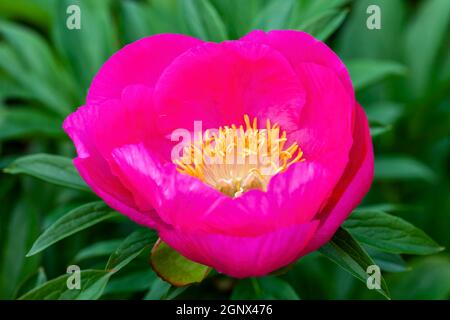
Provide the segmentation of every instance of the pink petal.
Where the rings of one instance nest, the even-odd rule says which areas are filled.
[[[350,152],[350,160],[341,179],[335,189],[327,205],[317,218],[321,220],[321,224],[316,234],[311,242],[304,252],[310,252],[316,250],[330,240],[338,228],[344,221],[355,207],[361,202],[364,196],[369,190],[373,179],[374,169],[374,159],[372,143],[367,118],[361,106],[357,104],[356,109],[354,136],[354,143]]]
[[[133,200],[133,196],[111,173],[108,169],[102,168],[105,163],[100,163],[91,157],[86,158],[78,158],[74,159],[74,164],[82,177],[97,195],[101,198],[112,208],[127,216],[132,220],[139,224],[152,228],[156,227],[155,221],[159,220],[154,210],[150,208],[145,211],[141,210],[137,210]]]
[[[124,187],[120,180],[113,174],[110,162],[112,148],[139,141],[148,142],[149,147],[155,150],[155,154],[164,158],[161,150],[169,149],[170,145],[165,145],[156,130],[152,130],[155,118],[152,106],[152,90],[144,86],[130,86],[124,90],[123,99],[108,100],[98,105],[89,105],[83,106],[66,118],[63,125],[64,129],[73,140],[79,156],[75,161],[76,166],[82,176],[92,189],[113,208],[123,213],[139,223],[154,227],[155,221],[159,220],[151,206],[140,207],[136,204],[134,194]]]
[[[267,46],[248,42],[231,41],[218,44],[210,43],[195,47],[177,58],[163,73],[155,88],[155,103],[160,113],[164,115],[160,122],[164,132],[170,132],[177,127],[192,130],[194,120],[203,120],[203,129],[216,128],[220,126],[243,123],[243,116],[246,112],[252,117],[257,116],[265,123],[267,118],[278,122],[284,129],[296,128],[300,111],[304,101],[304,91],[290,65],[281,54]]]
[[[297,70],[300,78],[304,80],[307,93],[307,102],[301,113],[299,125],[300,129],[293,132],[288,132],[288,142],[296,141],[303,151],[306,162],[317,162],[329,170],[331,183],[336,183],[341,176],[349,159],[349,154],[352,143],[353,120],[354,107],[350,96],[333,71],[326,67],[310,63],[302,63],[297,66]]]
[[[300,257],[301,252],[310,240],[319,222],[313,221],[305,224],[294,225],[254,237],[245,237],[222,235],[206,233],[191,233],[178,230],[163,228],[160,232],[161,239],[183,255],[192,260],[213,267],[218,271],[237,278],[256,276],[263,276],[295,261]]]
[[[282,53],[290,63],[295,70],[297,70],[297,66],[302,63],[313,63],[328,67],[334,71],[338,76],[347,92],[354,98],[352,82],[346,67],[336,54],[325,44],[317,40],[310,35],[302,31],[286,30],[276,30],[266,33],[256,29],[245,36],[240,40],[247,41],[251,41],[268,45]]]
[[[243,236],[256,236],[294,224],[309,222],[325,203],[334,187],[329,181],[326,170],[321,169],[317,164],[304,162],[291,167],[286,173],[276,176],[270,184],[267,192],[253,190],[233,199],[208,186],[198,179],[178,173],[173,165],[168,163],[163,165],[155,159],[143,144],[125,146],[114,150],[113,155],[115,163],[115,174],[136,198],[136,202],[145,207],[154,207],[164,222],[179,230],[190,232],[218,233],[226,235]]]
[[[117,99],[121,97],[122,90],[127,86],[135,84],[139,84],[153,87],[166,67],[178,56],[188,49],[203,43],[202,41],[188,36],[176,34],[160,34],[141,39],[124,47],[112,56],[101,68],[95,77],[90,87],[87,98],[87,104],[97,103],[102,102],[108,99]]]

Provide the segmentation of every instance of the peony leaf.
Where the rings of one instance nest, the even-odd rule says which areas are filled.
[[[115,239],[113,240],[108,240],[95,243],[79,251],[76,255],[74,259],[75,262],[79,262],[85,260],[104,256],[108,256],[118,248],[118,246],[122,243],[122,239]]]
[[[370,275],[366,272],[368,267],[375,264],[367,253],[351,235],[351,234],[340,227],[330,242],[320,248],[320,252],[354,276],[366,284]],[[375,289],[386,298],[390,299],[387,286],[383,277],[381,277],[380,289]]]
[[[92,300],[97,299],[101,296],[109,278],[113,274],[102,270],[85,270],[80,272],[80,289],[69,289],[67,285],[67,281],[71,274],[63,275],[55,279],[49,281],[25,294],[18,299],[23,300]]]
[[[390,61],[378,60],[350,60],[345,63],[348,69],[352,79],[353,85],[356,91],[360,90],[377,82],[389,76],[396,75],[404,75],[406,72],[406,68],[398,63]]]
[[[361,210],[357,210],[344,222],[343,226],[352,233],[357,240],[379,250],[399,254],[417,254],[421,255],[437,253],[444,249],[436,243],[421,230],[411,224],[400,218],[381,211]]]
[[[90,189],[80,177],[73,164],[71,159],[65,157],[47,154],[35,154],[22,157],[17,159],[4,169],[5,173],[16,174],[27,174],[50,183],[85,191],[90,191]]]
[[[60,127],[60,120],[54,118],[44,113],[31,108],[19,108],[18,107],[6,109],[0,107],[0,140],[20,139],[29,138],[33,139],[37,137],[59,137],[63,136],[63,132]]]
[[[215,9],[208,0],[185,0],[180,2],[182,11],[185,18],[184,21],[189,32],[194,36],[207,41],[218,41],[218,42],[226,40],[228,37],[225,25]]]
[[[450,294],[450,258],[444,254],[439,256],[432,256],[415,259],[411,264],[411,271],[403,274],[395,274],[390,277],[390,282],[392,289],[392,297],[395,299],[418,300],[447,300]]]
[[[28,257],[38,253],[55,243],[71,235],[87,228],[107,219],[111,218],[117,215],[117,213],[113,211],[106,204],[101,201],[98,201],[86,204],[72,210],[58,220],[46,230],[41,235],[34,243],[27,255]]]
[[[299,300],[300,298],[288,282],[274,276],[270,276],[262,278],[254,278],[241,280],[234,288],[232,294],[231,299],[236,300],[272,300],[276,299],[289,300]]]
[[[145,295],[144,300],[160,300],[167,296],[171,286],[170,283],[169,283],[165,281],[160,278],[156,278],[153,282],[147,294]]]
[[[392,180],[423,180],[431,183],[435,181],[437,178],[434,172],[429,167],[415,159],[404,156],[378,156],[375,161],[375,179]]]
[[[118,271],[135,258],[147,248],[154,244],[157,240],[157,236],[155,231],[145,228],[141,228],[129,235],[122,243],[117,249],[110,257],[106,266],[106,270],[110,271],[111,270]]]
[[[162,241],[158,240],[151,252],[150,262],[153,269],[158,275],[159,277],[177,287],[185,286],[194,283],[198,283],[204,280],[210,271],[210,267],[194,262],[186,258],[170,247]]]
[[[406,263],[400,255],[396,254],[388,253],[377,250],[370,247],[364,246],[368,254],[372,257],[374,261],[383,271],[395,273],[408,271],[412,268],[409,268]]]

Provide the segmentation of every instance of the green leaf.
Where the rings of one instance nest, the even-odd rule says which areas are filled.
[[[0,33],[5,39],[9,46],[3,50],[0,54],[2,58],[0,62],[0,68],[4,69],[21,87],[28,91],[45,106],[63,116],[68,113],[73,102],[72,97],[74,90],[74,84],[64,68],[63,69],[57,64],[49,46],[41,36],[33,30],[19,25],[3,21],[0,21]]]
[[[7,109],[0,108],[0,140],[16,139],[23,138],[48,137],[59,137],[64,136],[61,127],[60,120],[53,118],[42,112],[29,108],[11,108]]]
[[[115,239],[113,240],[109,240],[95,243],[85,248],[78,252],[74,259],[75,262],[79,262],[85,260],[104,256],[108,256],[117,249],[118,246],[122,243],[122,239]]]
[[[4,171],[11,174],[27,174],[44,181],[67,187],[85,191],[90,191],[90,189],[83,180],[82,180],[74,166],[71,159],[61,156],[46,154],[33,154],[35,155],[30,155],[19,158],[12,162]]]
[[[412,74],[408,79],[411,85],[411,94],[418,97],[425,93],[426,90],[434,86],[436,81],[433,77],[433,73],[439,70],[442,66],[439,60],[437,60],[440,49],[443,48],[449,33],[450,23],[450,2],[447,0],[429,0],[422,3],[417,13],[408,28],[406,34],[405,53],[408,65]]]
[[[289,300],[299,300],[299,297],[289,283],[279,278],[272,276],[267,276],[269,277],[245,279],[240,281],[233,290],[231,299],[236,300],[272,300],[276,299]]]
[[[374,261],[383,271],[395,273],[409,271],[411,268],[408,267],[406,263],[400,255],[396,254],[388,253],[377,250],[370,247],[365,247],[368,254],[372,257]]]
[[[266,6],[255,19],[251,29],[259,29],[267,31],[278,29],[287,29],[290,23],[293,9],[295,4],[295,0],[274,0],[269,2]]]
[[[321,30],[315,34],[315,36],[318,40],[322,41],[326,41],[343,23],[347,16],[349,11],[347,10],[342,10],[331,17],[322,30]]]
[[[431,257],[422,258],[415,260],[411,265],[412,270],[404,274],[396,274],[389,278],[392,290],[392,297],[395,299],[420,300],[445,300],[449,298],[450,294],[450,258],[447,256],[429,256]]]
[[[404,156],[378,156],[375,161],[375,179],[386,180],[423,180],[429,182],[435,182],[437,178],[434,172],[428,167],[415,159]]]
[[[153,282],[159,279],[153,271],[149,267],[147,270],[135,272],[121,276],[117,276],[117,278],[111,279],[105,289],[104,294],[120,294],[140,292],[146,291]]]
[[[194,262],[186,258],[170,247],[163,241],[159,240],[152,249],[150,261],[153,269],[159,277],[177,287],[185,286],[194,283],[198,283],[204,280],[211,269],[210,267]]]
[[[40,252],[57,242],[67,237],[107,219],[111,218],[117,215],[117,213],[113,211],[106,204],[101,201],[97,201],[83,205],[77,208],[72,210],[58,220],[46,230],[42,234],[35,242],[26,257],[28,257]]]
[[[382,251],[400,254],[432,254],[444,250],[421,230],[411,224],[400,218],[380,211],[356,210],[352,214],[343,224],[344,228],[348,229],[355,238],[361,242]]]
[[[97,299],[101,296],[109,278],[113,274],[102,270],[85,270],[80,272],[81,288],[79,289],[68,289],[67,281],[71,274],[63,275],[55,279],[51,280],[36,288],[30,291],[18,299],[23,300],[92,300]]]
[[[356,91],[363,89],[371,85],[380,81],[389,76],[399,75],[405,75],[406,71],[405,67],[397,63],[392,61],[376,60],[350,60],[345,63],[348,69],[352,79],[353,85]]]
[[[390,125],[383,124],[375,121],[371,121],[369,122],[370,128],[370,133],[372,137],[376,137],[392,130],[392,126]]]
[[[209,41],[214,41],[218,42],[226,40],[228,37],[226,29],[224,24],[214,7],[210,3],[208,0],[183,0],[181,3],[181,9],[188,32],[194,36]]]
[[[375,264],[371,258],[353,237],[348,232],[341,228],[336,233],[330,242],[320,248],[320,252],[361,281],[366,284],[369,277],[367,270],[368,267]],[[384,278],[381,278],[381,289],[377,290],[382,295],[389,299],[389,293]]]
[[[160,278],[156,278],[153,282],[147,294],[145,295],[144,300],[160,300],[164,298],[168,293],[171,286],[171,284],[165,281]]]
[[[156,231],[144,228],[141,228],[129,235],[121,244],[117,249],[110,257],[106,266],[106,270],[114,270],[116,271],[122,268],[135,258],[147,248],[148,248],[156,242],[157,238]]]

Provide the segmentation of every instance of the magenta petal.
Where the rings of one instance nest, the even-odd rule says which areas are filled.
[[[208,186],[198,179],[178,173],[172,164],[161,165],[142,144],[125,146],[114,150],[113,155],[115,163],[115,173],[136,198],[136,202],[156,209],[160,217],[167,224],[187,232],[213,233],[237,236],[256,236],[295,224],[309,222],[325,203],[334,187],[330,182],[327,170],[314,163],[300,163],[290,168],[286,173],[276,176],[270,184],[267,192],[256,190],[250,191],[237,198],[233,199]]]
[[[163,228],[160,232],[160,238],[183,255],[192,260],[213,267],[218,271],[237,278],[265,275],[297,260],[313,235],[319,221],[313,221],[305,224],[293,225],[254,237],[245,237],[222,235],[207,233],[192,233]]]
[[[306,161],[317,161],[332,171],[336,173],[336,178],[341,175],[348,161],[348,154],[352,145],[353,116],[354,108],[352,100],[334,73],[329,69],[319,65],[309,63],[305,63],[298,66],[299,73],[301,78],[307,80],[306,86],[308,95],[308,99],[306,104],[302,111],[299,125],[301,129],[294,132],[289,132],[288,137],[291,142],[296,141],[302,148]]]
[[[290,65],[280,53],[267,46],[248,42],[230,41],[218,44],[210,43],[195,47],[177,58],[163,73],[155,88],[155,101],[158,111],[165,116],[160,120],[164,132],[170,132],[176,128],[192,129],[194,121],[203,121],[203,129],[216,128],[220,126],[243,123],[243,116],[246,112],[251,117],[258,116],[264,123],[268,117],[274,122],[278,122],[284,129],[296,129],[301,108],[304,103],[305,93]]]
[[[110,171],[100,167],[98,162],[89,157],[87,158],[78,158],[74,159],[74,164],[82,177],[95,193],[100,197],[112,208],[127,216],[132,220],[148,227],[155,228],[156,226],[155,220],[158,220],[156,212],[151,208],[144,211],[136,209],[134,203],[132,194],[125,188],[121,184],[118,179],[111,175]]]
[[[108,99],[117,99],[121,97],[122,91],[125,87],[135,84],[139,84],[153,87],[166,67],[178,56],[188,49],[203,43],[202,41],[188,36],[176,34],[160,34],[141,39],[124,47],[107,60],[95,77],[90,87],[87,98],[87,103],[89,104],[102,102]]]
[[[374,169],[374,159],[372,143],[367,118],[361,106],[357,105],[356,110],[354,137],[355,141],[350,152],[350,160],[341,179],[335,189],[329,202],[319,216],[321,223],[316,234],[304,252],[310,252],[316,250],[329,241],[338,228],[348,216],[351,212],[362,200],[364,196],[369,190],[373,179]]]
[[[339,58],[327,45],[322,42],[317,40],[310,35],[302,31],[286,30],[276,30],[266,33],[256,29],[245,36],[240,40],[251,41],[268,45],[282,53],[291,64],[295,71],[300,63],[315,63],[332,69],[338,76],[347,91],[351,94],[353,100],[353,88],[350,76],[344,64]]]

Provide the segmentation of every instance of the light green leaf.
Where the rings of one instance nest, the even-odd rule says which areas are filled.
[[[369,276],[367,272],[367,268],[375,263],[359,244],[348,232],[341,228],[335,233],[335,234],[331,241],[322,247],[321,247],[319,251],[331,260],[340,266],[365,284]],[[382,295],[389,299],[389,293],[384,278],[381,278],[381,289],[377,290]]]
[[[35,242],[26,257],[28,257],[40,252],[57,242],[65,238],[100,222],[113,217],[118,214],[111,209],[106,204],[101,201],[97,201],[83,205],[77,208],[72,210],[58,220],[46,230],[42,234]]]
[[[437,244],[421,230],[411,224],[400,218],[380,211],[356,210],[352,214],[343,224],[344,228],[348,229],[355,238],[361,242],[382,251],[400,254],[429,254],[436,253],[444,249]]]
[[[241,280],[234,288],[232,294],[231,299],[236,300],[272,300],[276,299],[289,300],[299,300],[299,297],[290,284],[283,280],[274,276],[269,276],[262,278],[254,278]]]
[[[201,282],[208,274],[211,269],[210,267],[194,262],[186,258],[160,240],[159,240],[152,249],[151,258],[151,264],[153,269],[159,277],[175,286],[179,287]]]
[[[4,171],[11,174],[27,174],[44,181],[67,187],[85,191],[90,191],[90,189],[80,177],[73,164],[71,159],[61,156],[46,154],[33,154],[35,155],[30,155],[19,158],[12,162]]]
[[[399,75],[405,75],[406,71],[405,67],[397,63],[392,61],[376,60],[349,60],[345,63],[348,69],[352,79],[353,85],[356,91],[363,89],[371,85],[380,81],[389,76]]]
[[[375,159],[375,179],[386,180],[414,180],[416,179],[430,182],[434,182],[437,178],[434,172],[428,167],[415,159],[404,156],[380,156]]]

